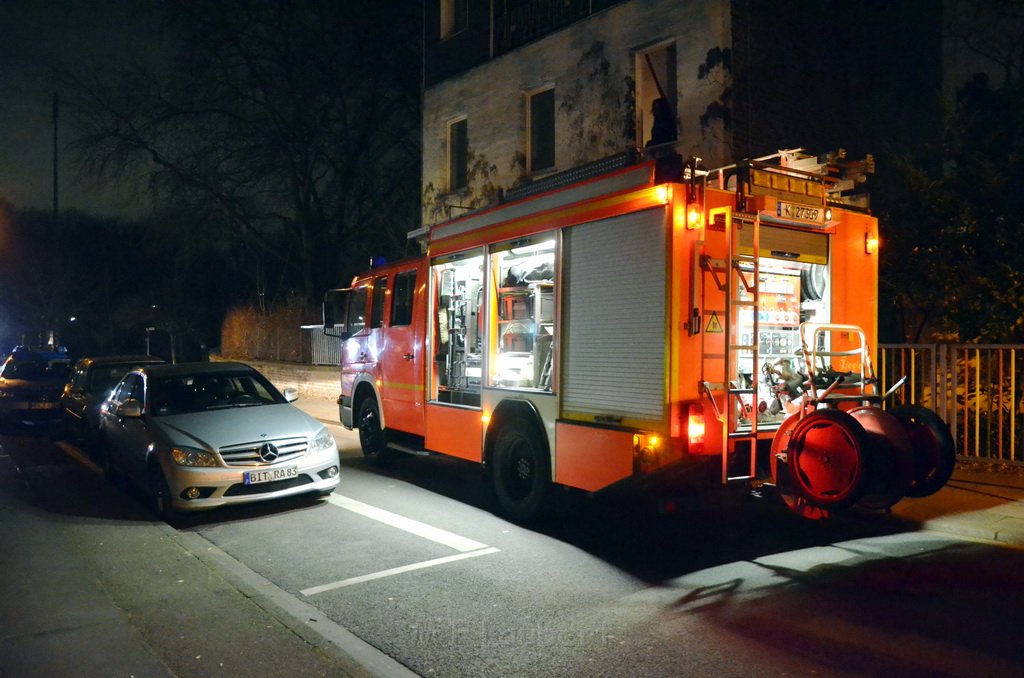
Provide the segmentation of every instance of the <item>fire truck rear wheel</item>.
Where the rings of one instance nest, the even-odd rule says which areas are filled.
[[[505,423],[498,432],[494,446],[492,477],[496,496],[503,511],[515,520],[531,521],[542,517],[547,510],[551,494],[550,463],[547,450],[534,426],[520,419],[512,419]]]
[[[363,400],[359,407],[358,422],[359,439],[362,451],[366,460],[376,464],[382,464],[387,462],[389,458],[385,435],[381,423],[378,405],[374,397],[368,397]]]

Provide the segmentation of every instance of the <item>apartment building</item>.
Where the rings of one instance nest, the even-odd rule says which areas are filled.
[[[708,168],[801,145],[819,153],[854,143],[853,153],[880,153],[888,141],[934,128],[937,121],[920,117],[921,100],[940,90],[940,12],[922,12],[920,4],[907,0],[855,3],[735,0],[428,0],[424,1],[423,222],[427,226],[512,198],[572,182],[652,154],[698,156]]]

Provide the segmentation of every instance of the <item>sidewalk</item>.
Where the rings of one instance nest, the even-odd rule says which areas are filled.
[[[0,444],[0,678],[36,675],[90,677],[126,676],[147,677],[230,675],[267,676],[298,675],[339,677],[397,675],[395,671],[382,670],[378,653],[312,608],[292,599],[244,567],[232,562],[196,535],[156,523],[147,508],[115,498],[101,477],[67,459],[65,452],[44,436],[19,440],[31,462],[21,469]]]
[[[943,489],[930,497],[903,500],[893,507],[894,515],[921,525],[922,529],[1019,548],[1024,548],[1024,467],[1003,465],[978,461],[968,461],[959,463],[951,479]]]
[[[6,457],[0,457],[0,530],[4,545],[0,554],[0,678],[34,675],[93,676],[116,675],[144,677],[173,676],[172,672],[146,642],[124,612],[110,600],[92,569],[70,544],[61,530],[55,530],[52,520],[21,497],[27,490],[19,483]]]

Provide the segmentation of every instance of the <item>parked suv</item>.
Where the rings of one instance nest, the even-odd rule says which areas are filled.
[[[123,376],[129,372],[147,365],[159,364],[165,362],[158,357],[146,355],[114,355],[109,356],[86,357],[77,361],[65,386],[60,401],[62,418],[66,434],[73,439],[79,440],[91,447],[96,441],[99,428],[99,407]]]
[[[58,422],[60,418],[60,398],[70,370],[70,360],[65,349],[34,349],[18,345],[4,362],[0,370],[0,428],[6,429],[14,423],[36,424]]]

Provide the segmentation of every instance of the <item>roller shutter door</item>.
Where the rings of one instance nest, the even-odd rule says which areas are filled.
[[[825,233],[811,232],[772,226],[762,225],[759,236],[760,257],[820,264],[828,264],[828,237]],[[741,253],[749,255],[753,253],[753,226],[747,222],[746,227],[739,229],[739,249]]]
[[[603,415],[615,417],[660,421],[664,417],[666,378],[666,261],[664,209],[659,208],[572,227],[565,231],[564,303],[562,403],[563,416],[575,418],[590,418]]]

